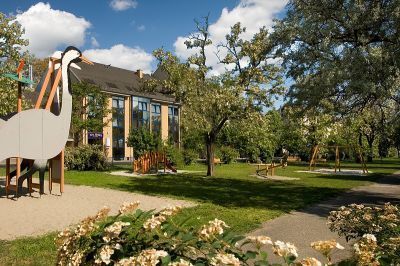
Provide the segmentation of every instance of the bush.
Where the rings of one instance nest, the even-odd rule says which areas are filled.
[[[183,152],[183,158],[185,165],[189,165],[193,163],[197,158],[198,160],[198,153],[196,151],[189,149],[185,149]]]
[[[146,153],[152,151],[156,151],[160,150],[162,146],[162,142],[160,137],[153,134],[147,129],[145,127],[141,127],[138,129],[133,129],[131,130],[127,139],[127,146],[129,147],[133,147],[134,158],[137,159]]]
[[[112,217],[107,217],[110,210],[105,207],[94,216],[84,219],[77,225],[64,230],[56,237],[57,253],[57,265],[164,265],[169,266],[180,265],[184,266],[195,265],[230,265],[234,266],[245,265],[271,265],[267,260],[267,254],[264,250],[264,246],[270,245],[274,253],[282,258],[283,262],[287,265],[322,265],[316,258],[308,258],[297,261],[298,253],[297,249],[293,244],[280,241],[273,242],[268,236],[245,237],[227,231],[228,226],[223,221],[215,219],[198,228],[189,227],[184,223],[178,223],[173,217],[180,211],[180,207],[167,208],[157,213],[151,211],[145,212],[136,209],[139,203],[133,202],[122,205],[117,215]],[[326,257],[330,257],[330,252],[342,248],[335,240],[329,241],[319,241],[311,244],[314,249],[323,253]],[[243,245],[247,245],[244,250]]]
[[[229,164],[239,157],[239,152],[232,148],[228,146],[223,146],[217,150],[217,156],[222,160],[220,161],[226,164]]]
[[[352,204],[346,207],[342,206],[338,211],[332,211],[328,218],[328,223],[330,230],[336,232],[341,236],[345,236],[346,240],[355,239],[361,239],[355,248],[355,254],[360,265],[379,265],[374,263],[379,260],[383,266],[390,262],[390,265],[400,265],[400,249],[397,248],[400,246],[400,212],[397,206],[387,203],[382,207],[370,207],[362,205]]]
[[[68,170],[78,170],[82,171],[89,170],[105,170],[108,166],[106,157],[104,153],[101,145],[83,145],[76,147],[67,147],[65,150],[65,165]]]
[[[179,166],[183,165],[184,159],[181,151],[177,148],[172,145],[169,145],[164,148],[165,150],[166,156],[167,158],[173,166]]]

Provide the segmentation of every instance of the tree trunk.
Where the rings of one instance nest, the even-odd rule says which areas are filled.
[[[208,134],[206,138],[206,142],[207,158],[207,176],[212,176],[214,172],[214,149],[215,137],[213,136],[214,135]]]
[[[369,151],[368,152],[367,158],[367,162],[372,162],[373,160],[373,140],[371,141],[368,140]]]

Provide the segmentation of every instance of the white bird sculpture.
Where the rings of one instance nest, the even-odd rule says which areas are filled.
[[[31,160],[34,160],[34,166],[25,175],[30,174],[38,170],[40,171],[41,187],[41,193],[43,193],[42,184],[43,186],[44,173],[47,161],[60,153],[64,147],[67,141],[70,127],[72,107],[72,99],[70,79],[68,70],[71,64],[83,61],[89,64],[94,64],[86,59],[78,49],[70,46],[64,52],[61,57],[62,85],[62,107],[58,116],[48,110],[42,109],[29,109],[16,114],[6,121],[0,121],[0,161],[12,157],[18,157]]]

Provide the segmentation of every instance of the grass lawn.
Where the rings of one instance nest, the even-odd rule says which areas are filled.
[[[366,176],[322,175],[323,174],[299,173],[295,171],[308,169],[307,165],[290,165],[285,169],[276,170],[277,175],[300,178],[300,180],[286,181],[277,181],[261,180],[251,175],[255,173],[256,166],[241,163],[228,165],[216,166],[215,177],[205,177],[206,165],[194,165],[185,167],[184,170],[202,171],[198,173],[137,177],[112,176],[107,172],[86,172],[70,171],[66,172],[66,183],[70,184],[102,187],[151,195],[158,195],[188,200],[196,202],[198,206],[186,209],[180,214],[179,219],[190,217],[189,225],[197,226],[215,218],[223,219],[235,232],[244,233],[256,228],[263,222],[293,210],[300,209],[343,192],[348,189],[374,181],[380,177],[400,170],[400,159],[389,159],[368,165],[369,170],[374,172]],[[25,238],[12,241],[0,241],[0,265],[21,265],[25,264],[36,265],[54,264],[55,248],[53,242],[54,235],[47,235],[36,238]],[[360,165],[349,163],[342,163],[343,168],[359,169]],[[127,166],[114,166],[113,170],[127,169]],[[323,168],[333,166],[327,163]]]

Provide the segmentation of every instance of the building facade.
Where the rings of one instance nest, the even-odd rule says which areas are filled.
[[[112,111],[104,119],[105,126],[101,132],[84,132],[83,144],[103,144],[109,160],[122,161],[129,161],[133,159],[133,149],[127,146],[126,141],[131,129],[143,127],[147,128],[152,132],[159,135],[164,141],[168,141],[179,147],[180,143],[180,105],[172,97],[159,93],[146,93],[140,92],[140,87],[143,81],[152,78],[157,78],[157,72],[153,76],[146,74],[139,70],[136,72],[97,63],[93,65],[80,64],[81,70],[72,70],[72,82],[86,82],[99,86],[108,97],[108,108]]]

